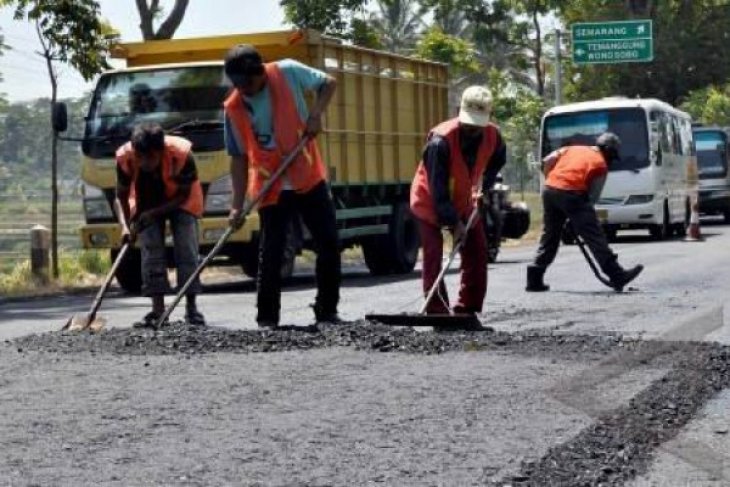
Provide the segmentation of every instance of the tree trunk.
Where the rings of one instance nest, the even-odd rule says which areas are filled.
[[[534,63],[536,75],[537,87],[537,92],[540,97],[544,97],[545,85],[545,77],[542,65],[542,36],[537,7],[533,13],[533,22],[536,36],[534,54]]]
[[[155,32],[153,22],[159,10],[159,0],[154,0],[148,5],[147,0],[135,0],[140,17],[140,27],[144,40],[155,40],[168,39],[172,38],[183,19],[190,0],[176,0],[170,13],[157,30]]]
[[[51,240],[52,270],[53,278],[58,280],[59,274],[58,243],[58,193],[57,170],[57,151],[58,137],[56,132],[52,129],[51,150],[51,192],[52,196],[51,207]],[[53,64],[53,59],[52,54],[41,33],[39,25],[36,22],[36,30],[42,47],[52,89],[51,100],[51,117],[53,117],[53,109],[57,100],[57,79]],[[51,127],[53,127],[53,123],[51,118]]]

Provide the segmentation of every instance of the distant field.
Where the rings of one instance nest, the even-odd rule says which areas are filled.
[[[30,254],[30,242],[29,231],[35,225],[40,224],[50,229],[51,223],[51,210],[50,193],[35,193],[32,197],[21,194],[11,195],[0,195],[0,273],[5,272],[14,267],[17,262],[28,258]],[[59,199],[58,216],[58,236],[60,248],[70,250],[80,249],[80,243],[78,235],[78,229],[83,223],[82,197],[75,195],[61,195]]]

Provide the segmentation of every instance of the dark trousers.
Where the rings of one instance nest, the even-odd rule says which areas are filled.
[[[610,278],[617,275],[622,270],[618,263],[616,254],[611,251],[594,209],[588,200],[587,195],[580,193],[546,188],[542,195],[544,209],[543,224],[543,232],[541,236],[538,250],[534,262],[535,266],[545,269],[552,263],[556,255],[560,244],[562,231],[567,218],[569,219],[576,234],[581,237],[588,247],[604,273]]]
[[[259,267],[257,279],[257,321],[279,322],[281,302],[281,266],[287,230],[291,221],[297,214],[301,216],[312,237],[317,255],[316,262],[316,272],[317,294],[315,302],[315,309],[324,314],[336,313],[338,304],[341,275],[340,251],[335,216],[335,208],[326,183],[322,182],[307,193],[297,193],[293,191],[283,191],[277,204],[263,207],[259,211],[261,230],[259,253]]]
[[[487,242],[481,218],[477,218],[474,225],[469,231],[465,242],[460,251],[461,263],[461,282],[457,305],[453,308],[457,311],[481,313],[487,288]],[[423,291],[426,296],[435,282],[442,267],[443,251],[443,237],[441,228],[419,219],[419,225],[423,254],[422,273]],[[427,306],[426,312],[430,314],[449,312],[449,300],[446,288],[442,280],[439,289]]]

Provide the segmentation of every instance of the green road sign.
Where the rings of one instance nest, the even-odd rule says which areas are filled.
[[[652,20],[634,20],[628,21],[577,23],[572,25],[572,36],[573,62],[577,64],[590,64],[636,62],[649,62],[653,60],[653,37]]]

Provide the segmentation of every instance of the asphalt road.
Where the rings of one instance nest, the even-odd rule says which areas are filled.
[[[730,350],[710,342],[728,343],[730,331],[725,325],[730,271],[730,226],[706,225],[704,243],[654,242],[636,233],[613,245],[623,266],[643,263],[647,268],[626,293],[615,293],[596,280],[576,247],[563,247],[545,279],[553,287],[547,294],[524,293],[524,270],[535,248],[505,249],[489,272],[489,288],[483,322],[498,329],[496,335],[391,334],[381,329],[306,336],[301,343],[255,332],[254,285],[249,279],[208,286],[199,303],[213,329],[211,336],[184,337],[211,344],[206,353],[179,352],[184,339],[154,334],[128,336],[156,346],[142,352],[126,352],[128,326],[147,311],[147,301],[114,292],[102,309],[112,331],[101,337],[62,338],[56,333],[15,341],[26,335],[57,331],[70,314],[84,311],[93,296],[81,295],[0,302],[0,407],[0,485],[545,485],[730,486],[730,393]],[[395,313],[419,309],[419,274],[374,280],[361,268],[348,268],[343,282],[341,315],[356,321],[368,312]],[[283,295],[282,321],[295,326],[312,324],[313,277],[298,275]],[[243,334],[235,339],[248,345],[237,351],[215,352],[224,329]],[[457,290],[456,272],[446,277],[450,290]],[[363,334],[356,340],[342,339],[348,334]]]

